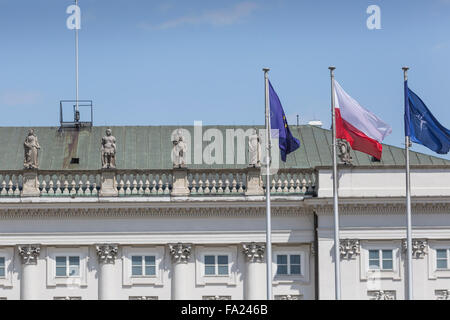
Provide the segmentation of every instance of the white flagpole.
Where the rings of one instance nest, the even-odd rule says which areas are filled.
[[[405,143],[406,165],[406,197],[407,219],[407,290],[407,300],[413,300],[413,288],[412,265],[412,229],[411,206],[411,196],[410,173],[410,164],[409,149],[411,146],[410,137],[407,135],[405,135]],[[409,69],[408,67],[403,67],[404,77],[405,83],[408,79],[407,72]],[[405,90],[405,108],[408,102]]]
[[[79,117],[79,74],[78,59],[79,61],[78,54],[78,33],[77,22],[75,25],[75,50],[76,70],[76,99],[75,118],[75,122],[77,122],[80,120]],[[75,0],[75,4],[78,8],[78,0]]]
[[[267,146],[266,157],[266,262],[267,278],[266,276],[267,284],[267,300],[272,300],[272,257],[271,234],[271,217],[270,194],[270,154],[271,146],[270,115],[269,86],[268,72],[271,70],[267,68],[264,68],[265,84],[265,110],[266,142]]]
[[[331,66],[329,67],[331,79],[331,93],[332,115],[332,135],[333,171],[333,190],[334,224],[334,240],[335,262],[335,300],[341,300],[341,291],[340,268],[340,253],[339,246],[340,248],[339,235],[339,225],[338,202],[338,186],[337,181],[338,177],[337,172],[336,149],[337,142],[336,141],[336,130],[335,107],[334,82],[334,73],[335,67]]]

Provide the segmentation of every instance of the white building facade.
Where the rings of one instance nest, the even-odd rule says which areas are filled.
[[[143,156],[124,146],[138,143],[124,135],[116,136],[123,154],[117,154],[117,169],[94,168],[90,163],[100,162],[98,148],[87,142],[88,137],[99,140],[95,132],[77,134],[65,132],[62,139],[54,128],[38,128],[37,132],[41,146],[39,169],[20,169],[21,140],[8,142],[8,149],[20,150],[13,158],[0,157],[0,299],[194,299],[266,299],[265,200],[265,180],[257,167],[190,166],[179,168],[139,164],[139,156],[152,161],[153,155]],[[304,147],[293,155],[297,159],[308,159],[308,164],[288,163],[271,178],[273,299],[295,300],[334,299],[334,255],[331,163],[324,159],[329,139],[320,144],[319,134],[328,137],[328,131],[301,125],[295,132]],[[404,166],[397,162],[394,147],[386,147],[393,159],[373,164],[359,153],[351,152],[356,164],[339,166],[340,236],[342,295],[344,299],[404,299],[407,286],[405,274],[405,253],[406,223]],[[449,299],[450,285],[450,161],[417,154],[418,163],[412,165],[413,255],[414,299]],[[78,144],[75,152],[59,140]],[[316,147],[311,147],[310,132],[315,136]],[[164,149],[159,149],[158,158],[164,158]],[[0,128],[0,133],[9,132],[10,128]],[[79,167],[70,160],[79,159]]]

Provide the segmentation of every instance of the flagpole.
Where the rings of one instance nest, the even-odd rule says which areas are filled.
[[[75,26],[75,51],[76,79],[76,95],[75,116],[75,122],[77,122],[80,120],[79,111],[79,68],[78,63],[79,59],[78,54],[79,56],[78,47],[78,29],[77,25],[78,21],[76,21]],[[78,0],[75,0],[75,4],[78,8]]]
[[[340,267],[340,253],[339,246],[340,248],[339,237],[339,225],[338,202],[337,166],[336,155],[336,130],[335,107],[334,84],[334,73],[335,67],[331,66],[329,67],[331,79],[331,93],[332,115],[332,133],[333,173],[333,196],[334,218],[334,242],[335,264],[335,300],[341,300],[341,290]]]
[[[405,134],[405,143],[406,165],[406,197],[407,219],[407,290],[407,299],[412,301],[413,297],[413,289],[412,266],[412,228],[411,205],[411,196],[410,173],[410,164],[409,149],[411,145],[410,138],[409,136]],[[407,90],[407,82],[408,78],[407,73],[409,69],[408,67],[403,67],[405,88],[405,112],[407,112],[408,103]]]
[[[265,85],[265,115],[266,137],[267,150],[266,153],[266,269],[267,273],[266,277],[267,285],[267,300],[272,300],[272,257],[271,234],[271,217],[270,194],[270,153],[271,147],[270,114],[269,89],[269,84],[268,73],[270,69],[264,67]]]

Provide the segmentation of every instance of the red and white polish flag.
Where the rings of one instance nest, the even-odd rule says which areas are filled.
[[[363,107],[355,100],[345,92],[336,80],[334,80],[335,115],[336,117],[336,137],[348,141],[353,149],[369,154],[378,159],[381,159],[382,153],[382,142],[384,138],[392,132],[392,128],[378,117]]]

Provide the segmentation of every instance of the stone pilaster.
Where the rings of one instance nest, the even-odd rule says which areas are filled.
[[[188,268],[188,263],[190,259],[192,251],[192,246],[189,244],[176,243],[178,244],[169,244],[169,251],[172,258],[173,265],[172,280],[172,300],[185,300],[190,298],[189,295],[188,289],[191,282],[190,275]]]
[[[33,244],[29,245],[18,245],[18,252],[21,259],[22,264],[20,280],[20,296],[21,300],[36,300],[40,299],[39,292],[39,282],[41,279],[38,273],[38,260],[40,253],[41,249],[39,244]]]
[[[243,244],[243,253],[246,258],[246,273],[244,279],[244,299],[249,300],[262,300],[266,299],[266,273],[265,254],[265,245],[252,242],[248,244]]]
[[[114,293],[117,291],[118,285],[116,282],[117,276],[115,273],[115,260],[118,254],[118,244],[99,244],[95,246],[97,254],[99,265],[98,288],[98,300],[112,300],[116,299]]]

